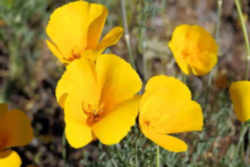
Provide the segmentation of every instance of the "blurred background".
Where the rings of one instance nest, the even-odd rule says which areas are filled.
[[[225,0],[220,11],[219,3],[223,0],[125,0],[132,49],[138,71],[144,81],[155,74],[165,74],[177,77],[186,82],[193,92],[193,99],[197,100],[202,106],[205,118],[204,131],[178,135],[189,143],[189,150],[185,153],[171,153],[161,149],[161,159],[163,167],[244,167],[250,164],[250,158],[249,132],[243,137],[244,147],[240,154],[236,151],[240,134],[240,123],[234,115],[228,93],[228,87],[232,81],[244,79],[246,53],[242,30],[233,0]],[[155,153],[156,149],[153,143],[140,134],[137,126],[133,128],[127,137],[119,144],[109,147],[103,145],[98,142],[93,142],[83,149],[75,150],[68,145],[63,138],[64,129],[63,112],[55,100],[55,89],[57,82],[64,70],[64,66],[50,52],[45,43],[46,36],[45,31],[49,16],[55,9],[71,0],[0,0],[0,102],[7,102],[11,108],[17,108],[25,112],[32,120],[32,124],[36,137],[29,146],[14,149],[21,155],[24,167],[31,165],[42,167],[63,167],[67,166],[80,167],[127,167],[131,166],[144,167],[151,167],[155,165]],[[212,73],[204,77],[184,76],[176,64],[167,44],[175,27],[180,24],[197,24],[202,26],[215,37],[220,47],[218,64]],[[119,0],[88,0],[94,2],[102,3],[109,9],[109,13],[103,34],[115,26],[123,25],[121,9],[121,4]],[[110,48],[105,52],[112,52],[128,60],[128,51],[124,36],[116,46]],[[250,0],[241,0],[245,19],[248,26],[248,32],[250,32]]]

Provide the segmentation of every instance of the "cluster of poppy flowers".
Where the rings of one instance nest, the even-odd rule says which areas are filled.
[[[176,78],[164,75],[154,76],[146,82],[144,93],[139,96],[139,92],[142,88],[143,84],[139,76],[129,63],[116,55],[112,54],[102,54],[107,47],[117,44],[123,33],[123,28],[119,27],[114,28],[100,40],[102,32],[108,13],[107,8],[100,4],[90,3],[84,1],[74,1],[56,9],[52,14],[46,29],[49,38],[46,42],[50,50],[60,61],[66,65],[66,69],[58,83],[56,89],[56,97],[59,104],[64,109],[65,129],[66,139],[72,147],[77,148],[84,147],[92,141],[98,139],[104,144],[109,145],[118,143],[127,135],[131,128],[136,123],[137,115],[142,133],[148,138],[165,149],[174,152],[182,152],[187,150],[187,144],[182,140],[172,135],[178,133],[202,130],[203,124],[203,116],[201,106],[196,101],[192,100],[192,96],[188,87],[182,82]],[[199,76],[204,75],[210,72],[217,62],[218,46],[216,42],[208,32],[200,26],[194,25],[180,25],[175,30],[169,45],[179,67],[187,75],[191,74]],[[6,105],[0,105],[0,166],[5,166],[11,162],[15,166],[20,166],[21,162],[20,157],[13,151],[9,149],[14,146],[22,146],[29,143],[33,136],[30,122],[22,111],[15,110],[9,111]],[[239,81],[232,84],[230,88],[230,93],[234,106],[234,110],[239,120],[243,122],[250,119],[250,81]]]

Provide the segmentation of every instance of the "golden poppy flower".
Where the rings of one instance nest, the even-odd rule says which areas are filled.
[[[172,52],[178,65],[184,73],[188,75],[191,73],[198,76],[208,74],[206,73],[210,72],[217,62],[218,46],[212,36],[203,28],[197,25],[180,25],[174,30],[171,41],[168,44],[168,45]]]
[[[22,162],[19,156],[16,152],[11,150],[11,147],[22,146],[26,145],[27,144],[32,140],[33,136],[33,134],[30,121],[26,115],[22,112],[18,110],[12,110],[8,111],[8,105],[6,104],[0,104],[0,166],[3,167],[20,167]]]
[[[201,130],[203,125],[203,119],[202,110],[199,104],[191,99],[191,93],[187,86],[180,81],[172,77],[160,75],[151,78],[147,83],[145,90],[145,92],[142,97],[139,110],[140,112],[139,116],[139,120],[140,128],[145,136],[151,140],[165,149],[174,152],[182,152],[187,150],[187,144],[183,141],[171,135],[172,134],[184,132],[197,131]]]
[[[135,125],[135,120],[137,116],[138,100],[140,98],[134,95],[141,89],[142,83],[136,71],[125,61],[117,56],[110,54],[103,54],[105,55],[98,56],[95,63],[84,57],[75,60],[67,66],[66,70],[62,77],[57,84],[56,93],[57,100],[64,109],[66,129],[65,130],[67,139],[70,145],[75,148],[79,148],[84,146],[96,139],[98,139],[104,144],[109,145],[118,143],[122,138],[126,136],[131,126]]]
[[[99,42],[106,19],[108,12],[107,8],[100,4],[93,3],[89,3],[85,1],[75,1],[62,6],[56,9],[52,14],[46,29],[47,34],[50,39],[46,41],[47,44],[52,53],[63,63],[68,63],[75,59],[80,57],[83,55],[95,60],[93,56],[92,52],[96,52],[100,53],[110,46],[114,45],[118,42],[121,37],[123,33],[123,28],[119,27],[113,28],[109,33],[105,35],[103,39]]]
[[[230,96],[233,103],[234,109],[234,111],[239,121],[244,122],[250,119],[250,82],[248,81],[236,81],[238,82],[233,82],[230,87]]]

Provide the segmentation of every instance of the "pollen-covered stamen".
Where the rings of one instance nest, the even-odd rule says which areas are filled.
[[[146,120],[145,119],[144,123],[148,128],[150,125],[150,121]]]
[[[81,57],[80,54],[76,53],[73,51],[72,52],[72,53],[69,57],[65,58],[69,61],[72,61]]]
[[[86,122],[90,127],[92,125],[101,119],[103,115],[102,116],[103,110],[103,105],[97,105],[94,107],[93,105],[87,104],[88,105],[83,105],[82,107],[83,111],[87,117]]]

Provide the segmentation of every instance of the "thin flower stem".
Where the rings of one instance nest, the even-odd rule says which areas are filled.
[[[130,41],[130,35],[128,29],[127,16],[126,11],[126,7],[125,0],[120,0],[121,4],[122,12],[122,16],[123,22],[125,33],[125,39],[129,54],[129,59],[131,64],[134,68],[135,69],[136,69],[135,62],[133,55],[132,49]]]
[[[215,38],[217,42],[217,44],[219,39],[220,33],[221,17],[222,9],[223,0],[217,0],[217,20],[215,34]],[[209,90],[212,84],[212,80],[214,75],[215,75],[217,68],[216,66],[213,71],[210,74],[208,80],[208,84]],[[219,53],[218,55],[220,55]]]
[[[221,18],[222,10],[223,0],[218,0],[217,3],[218,8],[217,11],[217,21],[216,28],[215,37],[218,42],[220,32],[221,22]]]
[[[135,163],[135,167],[138,167],[138,154],[137,156],[138,149],[138,145],[136,140],[136,152]]]
[[[240,130],[240,136],[239,141],[237,147],[237,153],[240,153],[238,154],[244,158],[244,137],[246,134],[248,130],[248,125],[246,124],[242,124],[242,126]]]
[[[246,22],[244,21],[244,17],[243,15],[241,6],[239,0],[236,0],[234,1],[236,6],[238,15],[239,15],[241,26],[243,33],[245,42],[246,52],[247,50],[246,59],[246,64],[245,79],[248,80],[248,72],[249,66],[250,52],[250,48],[248,35],[246,26]]]
[[[68,167],[69,165],[67,159],[67,143],[65,133],[65,131],[62,137],[62,146],[63,144],[62,156],[64,160],[65,164],[65,167]]]
[[[167,0],[162,0],[161,5],[161,12],[164,12],[165,8],[166,10]]]
[[[223,0],[217,0],[217,20],[215,34],[215,38],[218,44],[218,41],[220,34],[221,17],[222,9]],[[211,72],[208,77],[208,86],[207,95],[205,97],[205,104],[207,109],[207,104],[209,104],[208,99],[209,101],[211,86],[212,86],[212,82],[213,78],[216,73],[217,69],[217,66],[215,66],[215,67]],[[219,49],[220,51],[220,48]]]
[[[240,138],[238,144],[237,148],[238,147],[239,147],[243,141],[243,139],[245,135],[245,134],[247,131],[248,127],[247,126],[243,124],[240,131]]]
[[[160,148],[157,144],[156,149],[156,167],[160,167],[161,166],[160,161]]]

